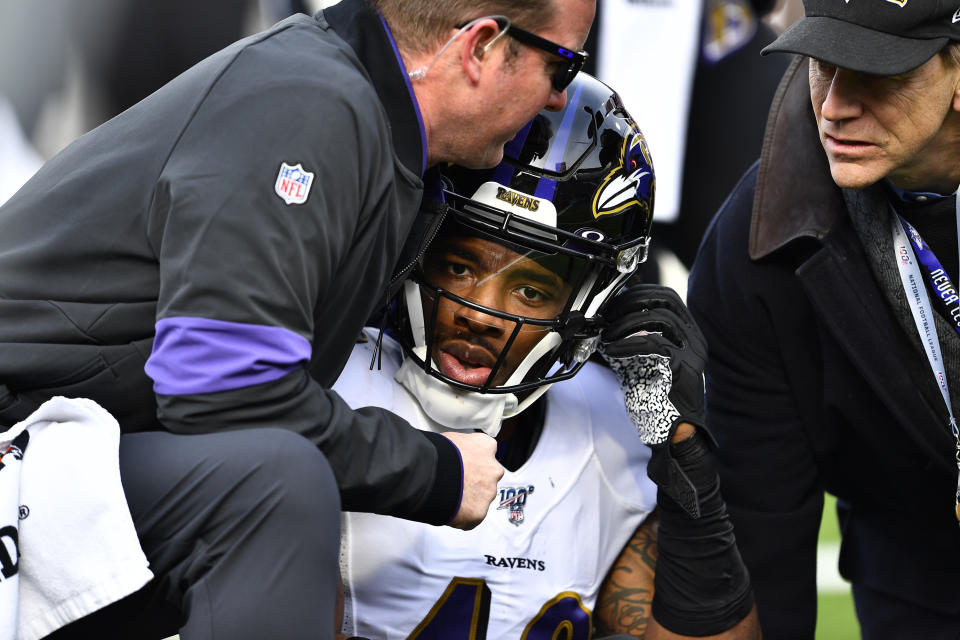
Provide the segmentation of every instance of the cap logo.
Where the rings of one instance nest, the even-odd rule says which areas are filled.
[[[909,0],[888,0],[886,1],[897,5],[901,7],[901,8],[905,7],[908,1]]]
[[[957,9],[954,13],[952,19],[952,23],[957,23],[960,19],[960,9]]]
[[[301,164],[292,165],[282,162],[275,184],[275,193],[284,200],[287,205],[294,204],[303,204],[307,199],[315,173],[304,171]]]

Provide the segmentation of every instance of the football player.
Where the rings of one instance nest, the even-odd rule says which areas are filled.
[[[341,568],[344,593],[343,635],[376,639],[557,638],[563,629],[568,640],[587,640],[597,632],[642,634],[652,622],[654,533],[641,527],[657,505],[657,487],[646,475],[652,450],[639,441],[615,372],[590,358],[600,342],[606,305],[646,257],[653,210],[655,181],[650,153],[642,133],[609,87],[582,72],[570,87],[565,110],[541,113],[505,147],[505,162],[491,171],[471,171],[452,166],[445,171],[448,213],[388,313],[385,332],[368,329],[334,388],[354,409],[374,404],[399,414],[421,429],[483,431],[498,439],[498,458],[507,469],[486,519],[472,531],[455,531],[373,514],[343,514]],[[602,590],[613,601],[597,605]],[[635,609],[626,617],[621,604]]]

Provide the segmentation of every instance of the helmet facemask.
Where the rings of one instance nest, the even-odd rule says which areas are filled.
[[[543,112],[505,148],[505,163],[490,171],[474,171],[453,167],[446,168],[448,215],[393,307],[391,327],[404,349],[406,359],[396,378],[416,396],[425,411],[445,427],[482,429],[494,436],[502,419],[520,413],[555,382],[573,377],[594,351],[600,331],[598,311],[646,257],[653,202],[654,177],[646,142],[612,90],[582,72],[570,87],[567,108],[560,113]],[[437,412],[437,393],[446,396]]]

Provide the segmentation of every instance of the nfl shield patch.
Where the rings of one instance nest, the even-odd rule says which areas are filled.
[[[525,521],[524,507],[528,496],[534,492],[534,485],[517,487],[505,487],[499,489],[500,495],[500,502],[497,508],[498,510],[509,509],[509,516],[508,521],[514,525],[519,526]]]
[[[286,204],[303,204],[307,199],[314,177],[313,173],[305,171],[301,164],[292,165],[282,162],[275,184],[275,193],[284,200]]]

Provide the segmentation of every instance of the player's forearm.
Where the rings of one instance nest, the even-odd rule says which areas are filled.
[[[714,454],[706,435],[698,431],[689,437],[669,445],[673,462],[689,483],[698,504],[697,514],[681,506],[662,490],[658,491],[658,510],[660,514],[659,555],[655,580],[655,595],[652,607],[654,617],[659,625],[679,636],[708,637],[735,629],[753,614],[753,595],[747,570],[740,556],[720,489]]]
[[[651,617],[651,607],[654,593],[653,584],[657,558],[657,530],[659,521],[655,510],[638,528],[609,571],[601,587],[594,610],[594,619],[598,636],[628,634],[633,637],[644,638]]]

